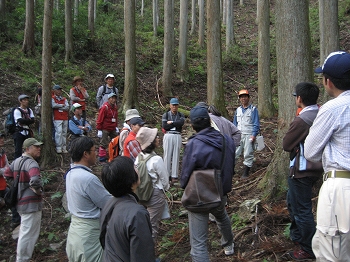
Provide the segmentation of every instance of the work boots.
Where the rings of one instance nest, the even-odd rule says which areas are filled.
[[[244,166],[244,172],[242,176],[240,177],[243,179],[247,179],[249,175],[250,167],[249,167],[245,165]]]

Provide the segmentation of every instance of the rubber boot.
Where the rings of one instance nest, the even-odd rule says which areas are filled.
[[[244,166],[244,172],[242,176],[240,177],[243,179],[247,179],[249,175],[250,167],[246,166]]]

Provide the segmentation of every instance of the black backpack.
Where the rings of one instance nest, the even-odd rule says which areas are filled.
[[[6,116],[5,121],[5,133],[8,134],[14,134],[16,131],[16,125],[14,117],[14,111],[15,109],[19,109],[23,117],[24,113],[25,114],[23,110],[19,107],[12,107],[3,112],[3,116],[4,114]]]
[[[104,89],[103,88],[102,98],[106,93],[107,89],[106,85],[103,85]],[[113,93],[117,95],[117,91],[115,86],[113,86]]]
[[[9,189],[7,193],[5,194],[4,199],[7,207],[10,208],[14,207],[17,205],[18,199],[18,187],[21,170],[25,161],[29,159],[29,157],[25,157],[19,161],[22,163],[20,163],[18,172],[16,178],[15,177],[12,185]]]

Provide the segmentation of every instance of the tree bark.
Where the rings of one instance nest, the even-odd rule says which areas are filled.
[[[233,9],[233,0],[227,0],[223,2],[227,3],[226,4],[225,12],[226,16],[226,53],[228,53],[233,47],[235,42],[234,35],[234,21],[233,16],[234,18]]]
[[[278,100],[279,107],[278,112],[278,134],[276,144],[276,149],[272,161],[268,167],[264,179],[259,183],[263,189],[266,197],[276,199],[285,195],[285,191],[287,187],[286,178],[289,171],[289,158],[287,153],[282,150],[282,140],[296,112],[295,99],[291,94],[294,92],[294,88],[300,81],[313,81],[310,34],[309,25],[309,1],[301,0],[294,0],[292,1],[276,1],[275,9],[276,11],[276,44],[277,66]]]
[[[156,39],[157,35],[158,26],[159,22],[159,15],[158,0],[153,0],[153,7],[152,5],[153,13],[153,31],[154,39]]]
[[[136,50],[135,33],[136,27],[135,14],[136,10],[135,5],[135,1],[124,1],[124,22],[125,44],[125,83],[123,101],[123,112],[126,112],[127,109],[134,108],[138,108],[137,92],[136,69]]]
[[[24,54],[34,55],[35,51],[34,27],[34,18],[35,20],[34,11],[34,0],[26,0],[26,18],[24,35],[24,39],[23,43],[22,50]]]
[[[223,113],[224,116],[227,116],[227,111],[225,107],[224,93],[223,84],[222,63],[221,52],[221,28],[220,5],[220,0],[211,0],[207,2],[207,97],[208,103],[217,107],[219,111]]]
[[[205,20],[205,15],[204,0],[198,0],[199,12],[199,21],[198,38],[199,47],[204,48],[204,44]]]
[[[93,39],[94,35],[94,23],[95,25],[94,18],[94,0],[89,0],[88,7],[88,29],[90,33],[89,32],[90,39]]]
[[[173,12],[173,7],[172,0],[164,0],[164,51],[162,85],[162,92],[165,97],[172,97],[172,93],[171,89],[172,83],[173,64],[174,34],[174,29]]]
[[[179,44],[178,55],[177,76],[180,78],[181,82],[188,78],[188,68],[187,53],[188,31],[188,0],[180,0],[180,13],[179,34]]]
[[[56,156],[54,143],[52,139],[52,116],[51,93],[51,89],[52,61],[52,26],[53,4],[53,0],[45,0],[44,5],[43,37],[42,58],[42,107],[46,110],[42,110],[41,121],[43,138],[43,142],[44,142],[41,154],[41,166],[44,167],[50,166],[56,160],[54,156]]]
[[[319,0],[319,16],[320,38],[320,65],[322,65],[326,58],[331,52],[339,50],[339,35],[338,12],[338,0]],[[330,97],[324,88],[323,97],[323,103],[327,102],[330,98]]]
[[[258,101],[259,115],[264,118],[268,118],[272,117],[275,111],[272,100],[271,74],[270,69],[270,11],[269,0],[258,0],[257,4],[258,36]]]
[[[65,62],[72,60],[73,56],[73,38],[72,27],[73,23],[72,18],[72,0],[65,0]]]
[[[74,0],[74,21],[76,21],[78,17],[79,9],[79,0]]]
[[[193,35],[195,33],[196,27],[196,0],[192,0],[191,9],[191,26],[190,35]]]

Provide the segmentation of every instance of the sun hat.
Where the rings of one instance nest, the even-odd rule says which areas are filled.
[[[155,128],[141,127],[136,136],[136,139],[140,144],[142,150],[146,149],[152,143],[156,137],[159,129]]]
[[[75,76],[73,79],[73,84],[77,81],[79,80],[84,81],[84,79],[83,78],[79,76]]]
[[[74,103],[71,108],[71,110],[74,114],[75,109],[83,107],[82,106],[82,105],[78,103]]]
[[[133,125],[137,125],[137,124],[142,126],[143,125],[146,123],[139,117],[134,117],[136,118],[131,118],[130,120],[130,124]]]
[[[107,74],[105,78],[106,81],[107,79],[108,78],[114,78],[116,77],[112,74]]]
[[[40,142],[34,138],[27,138],[23,143],[22,147],[25,149],[33,145],[35,146],[39,146],[43,144],[43,142]]]
[[[171,97],[170,104],[177,105],[179,104],[179,100],[176,98],[172,98]]]
[[[208,109],[202,106],[196,106],[192,108],[190,112],[190,118],[191,122],[199,118],[209,118]]]
[[[325,60],[322,66],[318,67],[314,70],[316,74],[317,73],[323,73],[335,78],[340,79],[349,78],[349,74],[345,74],[350,70],[350,54],[343,51],[337,51],[329,54]]]
[[[137,117],[139,118],[140,116],[138,111],[136,110],[138,109],[128,109],[125,114],[125,122],[133,118]]]

